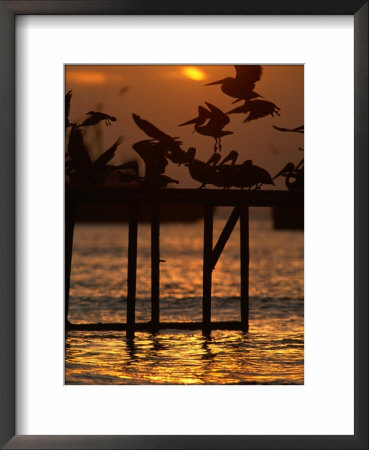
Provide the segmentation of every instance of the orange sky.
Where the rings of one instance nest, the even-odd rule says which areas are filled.
[[[132,119],[132,113],[136,113],[170,135],[180,137],[183,142],[182,149],[193,146],[197,148],[197,158],[207,160],[213,152],[214,139],[193,132],[193,126],[177,127],[181,123],[197,116],[197,107],[207,101],[225,111],[233,109],[232,98],[222,93],[219,86],[203,86],[209,82],[235,75],[234,67],[229,65],[205,66],[167,66],[154,65],[88,66],[75,65],[66,67],[66,91],[71,89],[73,93],[70,116],[70,121],[80,123],[86,118],[85,113],[91,110],[102,111],[118,118],[109,128],[102,124],[103,137],[102,148],[96,145],[95,127],[86,127],[86,141],[90,144],[92,156],[107,148],[122,134],[125,138],[124,143],[119,147],[113,163],[119,163],[133,158],[139,159],[131,147],[133,143],[148,138],[135,124]],[[303,135],[277,132],[271,125],[292,128],[304,124],[304,66],[275,65],[264,66],[261,80],[256,84],[255,91],[281,108],[280,117],[267,117],[243,125],[244,115],[234,114],[230,116],[231,122],[224,128],[235,133],[222,139],[223,155],[234,149],[239,152],[239,163],[249,159],[268,170],[272,175],[289,161],[298,163],[304,154],[296,148],[304,146]],[[172,163],[168,163],[166,174],[181,181],[181,187],[198,187],[197,183],[190,178],[186,167],[177,167]],[[126,87],[130,88],[124,92],[119,92]],[[283,187],[283,178],[278,183]]]

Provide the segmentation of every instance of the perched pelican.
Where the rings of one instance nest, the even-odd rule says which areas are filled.
[[[228,112],[227,114],[241,113],[248,114],[244,122],[248,122],[270,115],[274,118],[274,114],[280,115],[279,112],[280,108],[273,103],[268,101],[262,100],[253,100],[251,101],[246,101],[243,105],[236,108]]]
[[[178,126],[183,126],[193,124],[195,124],[194,130],[202,135],[209,136],[213,137],[215,140],[214,151],[215,153],[219,147],[219,151],[221,151],[221,137],[232,134],[234,133],[231,131],[224,131],[223,129],[230,121],[229,117],[218,108],[211,104],[207,102],[205,102],[209,110],[199,105],[198,111],[199,113],[197,117],[181,124]]]
[[[236,99],[236,102],[242,99],[248,100],[262,96],[253,91],[256,82],[260,80],[262,73],[262,67],[259,65],[235,65],[236,74],[235,78],[229,77],[213,82],[206,84],[206,86],[221,84],[221,89],[223,93]]]
[[[191,148],[190,158],[191,156],[191,161],[185,165],[189,168],[190,175],[193,179],[201,183],[200,189],[204,187],[205,185],[210,184],[216,185],[217,179],[217,172],[216,168],[209,164],[195,158],[196,150],[195,148]]]
[[[206,164],[211,166],[216,167],[218,163],[221,158],[221,155],[218,153],[213,153],[213,154],[210,158],[206,163]]]
[[[255,189],[259,189],[263,184],[269,184],[274,185],[273,179],[268,172],[264,169],[258,166],[254,165],[251,160],[246,160],[240,167],[236,175],[236,179],[234,185],[243,189],[243,188],[248,187],[249,189],[253,186],[255,186]]]
[[[107,126],[111,126],[111,122],[115,122],[117,120],[116,117],[100,112],[90,111],[86,114],[90,116],[90,117],[85,120],[80,126],[88,126],[95,125],[100,122],[104,120]]]
[[[280,176],[285,176],[285,183],[288,190],[295,191],[304,191],[304,167],[299,167],[303,165],[303,159],[299,164],[295,166],[292,162],[287,163],[285,167],[273,177],[273,180]]]
[[[229,188],[234,185],[234,181],[241,167],[235,164],[238,158],[238,151],[232,150],[219,164],[217,168],[218,173],[217,182],[217,187]],[[230,161],[230,164],[225,164],[225,163]]]

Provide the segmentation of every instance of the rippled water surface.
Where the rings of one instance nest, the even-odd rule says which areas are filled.
[[[124,332],[102,332],[68,331],[66,337],[66,384],[228,384],[232,383],[297,384],[304,383],[303,284],[303,233],[299,231],[273,231],[267,216],[258,213],[250,216],[250,329],[247,334],[237,331],[213,331],[210,338],[203,337],[201,331],[162,330],[156,335],[137,331],[134,341],[127,341]],[[74,323],[126,322],[127,245],[128,229],[127,224],[107,225],[76,225],[72,270],[69,320]],[[202,221],[189,224],[161,224],[161,258],[165,260],[161,265],[161,287],[160,312],[162,321],[200,321],[202,312]],[[212,321],[240,320],[239,296],[240,292],[239,233],[236,227],[213,273]],[[150,321],[150,227],[146,224],[139,224],[139,238],[136,315],[138,322]],[[226,215],[221,209],[214,224],[214,241],[224,226]]]

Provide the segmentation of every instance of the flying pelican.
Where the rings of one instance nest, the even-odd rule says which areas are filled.
[[[252,98],[262,97],[254,91],[255,83],[260,80],[262,73],[262,67],[259,65],[235,65],[236,74],[235,78],[231,77],[224,78],[220,80],[206,84],[206,86],[221,84],[221,89],[223,93],[237,99],[234,103],[242,99],[247,100],[254,99]]]
[[[218,148],[220,153],[222,148],[221,143],[221,137],[232,134],[234,133],[231,131],[224,131],[223,129],[230,121],[229,117],[218,108],[211,104],[207,102],[205,102],[208,108],[208,109],[201,106],[198,107],[198,116],[195,118],[181,124],[178,126],[183,126],[192,124],[196,124],[194,128],[196,132],[203,135],[212,137],[215,139],[214,152],[216,152]]]
[[[285,176],[285,183],[288,190],[295,191],[304,191],[304,167],[299,167],[303,165],[303,159],[299,164],[295,166],[292,162],[287,163],[285,167],[273,177],[273,180],[280,176]]]
[[[262,100],[253,100],[251,101],[246,101],[243,105],[236,108],[232,110],[227,113],[228,114],[240,113],[249,114],[244,121],[244,123],[247,122],[271,115],[274,118],[274,114],[280,115],[279,112],[280,108],[273,103],[268,101]]]
[[[273,124],[273,128],[274,128],[279,131],[284,132],[292,132],[304,134],[304,125],[297,127],[293,129],[283,128],[278,127],[274,125]]]
[[[166,152],[169,152],[171,146],[177,146],[181,144],[178,137],[172,137],[159,129],[147,120],[143,119],[137,114],[132,114],[133,119],[137,126],[147,135],[154,140],[156,140],[162,144],[167,146]]]
[[[80,126],[88,126],[95,125],[100,122],[104,120],[107,126],[111,126],[111,122],[115,122],[117,120],[116,117],[100,112],[90,111],[86,114],[90,116],[90,117],[85,120]]]

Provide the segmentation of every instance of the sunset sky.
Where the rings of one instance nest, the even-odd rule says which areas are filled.
[[[185,151],[192,146],[197,148],[197,159],[208,160],[213,152],[214,141],[211,137],[203,136],[193,132],[193,126],[178,127],[178,125],[197,116],[199,104],[205,106],[204,102],[209,102],[226,112],[239,105],[232,105],[233,99],[221,92],[220,85],[204,86],[205,84],[222,78],[235,76],[235,68],[229,65],[208,66],[148,65],[94,66],[68,65],[66,69],[66,91],[73,90],[70,115],[70,121],[80,123],[86,118],[86,113],[91,110],[101,111],[117,117],[110,128],[102,124],[103,138],[101,145],[96,143],[96,127],[86,127],[86,140],[90,146],[92,158],[96,156],[104,149],[108,148],[120,135],[124,135],[124,142],[118,149],[113,163],[120,163],[134,158],[140,160],[132,148],[132,143],[149,138],[133,123],[132,112],[149,121],[166,133],[180,138],[183,143],[182,147]],[[274,129],[272,125],[290,128],[297,127],[304,124],[304,66],[284,65],[263,66],[263,75],[254,88],[263,98],[276,104],[280,109],[280,117],[267,117],[244,124],[244,115],[236,114],[230,115],[231,121],[224,129],[233,131],[233,135],[225,136],[222,141],[223,149],[221,153],[225,155],[231,150],[237,150],[239,154],[238,164],[248,159],[268,170],[272,176],[288,162],[298,163],[304,154],[297,149],[304,146],[303,135],[292,133],[282,133]],[[166,174],[181,181],[181,187],[197,187],[198,183],[190,178],[187,168],[169,163]],[[278,187],[285,188],[281,177],[278,181]]]

